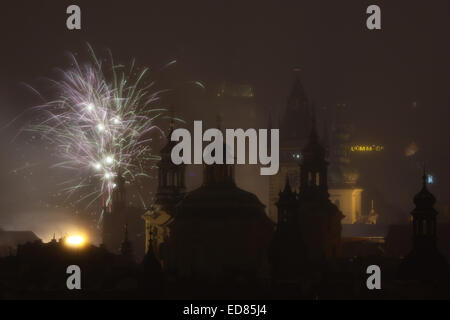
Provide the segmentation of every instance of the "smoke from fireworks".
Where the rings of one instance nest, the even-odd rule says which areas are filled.
[[[91,204],[102,195],[108,206],[117,176],[121,175],[129,181],[134,181],[137,177],[146,175],[145,167],[157,158],[151,151],[151,131],[160,129],[155,125],[155,119],[162,115],[165,110],[157,107],[161,91],[152,91],[153,83],[146,84],[149,69],[137,70],[133,63],[128,67],[114,64],[112,57],[107,65],[98,60],[92,51],[92,62],[81,65],[73,55],[73,66],[70,70],[62,71],[62,80],[52,81],[58,92],[58,98],[36,108],[39,112],[39,120],[26,130],[40,133],[43,137],[56,147],[58,156],[62,159],[54,166],[75,170],[79,176],[66,182],[65,190],[71,195],[78,191],[91,190],[78,201],[89,199]],[[98,187],[93,192],[91,188],[93,183],[98,183]]]

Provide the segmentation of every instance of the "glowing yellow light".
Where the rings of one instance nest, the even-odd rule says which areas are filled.
[[[384,146],[380,145],[353,145],[355,146],[351,146],[350,150],[353,152],[372,152],[374,151],[379,152],[384,150]]]
[[[65,241],[66,245],[72,247],[81,247],[85,244],[85,240],[86,241],[84,237],[80,235],[71,235],[73,236],[68,236]]]

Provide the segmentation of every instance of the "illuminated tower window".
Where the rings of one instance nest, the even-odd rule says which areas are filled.
[[[317,171],[316,176],[316,186],[319,186],[320,184],[320,175]]]

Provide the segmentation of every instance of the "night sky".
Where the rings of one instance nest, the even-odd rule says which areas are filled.
[[[247,80],[255,86],[256,100],[263,113],[278,115],[282,112],[293,79],[292,68],[301,66],[303,83],[310,99],[322,108],[329,108],[338,103],[347,103],[351,109],[351,120],[355,125],[355,140],[361,143],[378,143],[386,146],[383,156],[366,155],[355,159],[364,174],[365,188],[381,194],[386,202],[400,212],[412,209],[412,197],[420,188],[421,168],[423,161],[436,177],[436,184],[431,187],[440,204],[449,204],[450,160],[448,121],[450,117],[450,46],[448,38],[450,27],[450,4],[447,0],[419,1],[248,1],[102,1],[29,1],[18,0],[2,3],[0,11],[0,128],[0,141],[2,149],[0,160],[0,226],[11,228],[33,228],[36,223],[46,222],[50,214],[62,220],[66,211],[51,205],[47,211],[39,209],[61,190],[58,186],[59,173],[49,168],[55,159],[39,140],[17,135],[20,128],[30,121],[29,113],[20,114],[41,101],[25,84],[45,90],[43,77],[58,77],[55,68],[68,68],[68,52],[76,53],[82,62],[87,56],[87,42],[101,55],[109,48],[117,60],[125,63],[136,57],[137,64],[157,69],[174,59],[182,59],[188,77],[207,84],[224,79]],[[366,27],[366,7],[371,4],[380,5],[382,12],[382,31],[369,31]],[[66,30],[66,8],[71,4],[80,5],[82,12],[82,31]],[[406,157],[404,148],[413,141],[417,143],[420,151],[412,157]]]

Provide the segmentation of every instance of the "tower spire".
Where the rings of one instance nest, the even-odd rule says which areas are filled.
[[[311,128],[310,139],[317,142],[318,140],[317,126],[316,111],[315,105],[313,102],[311,109],[311,114],[312,124]]]
[[[133,258],[133,251],[131,242],[129,241],[128,232],[128,223],[126,223],[124,227],[124,239],[121,245],[120,251],[122,255],[128,259],[132,260]]]
[[[423,188],[426,188],[426,180],[427,176],[426,171],[426,166],[424,161],[423,168],[422,183]]]

